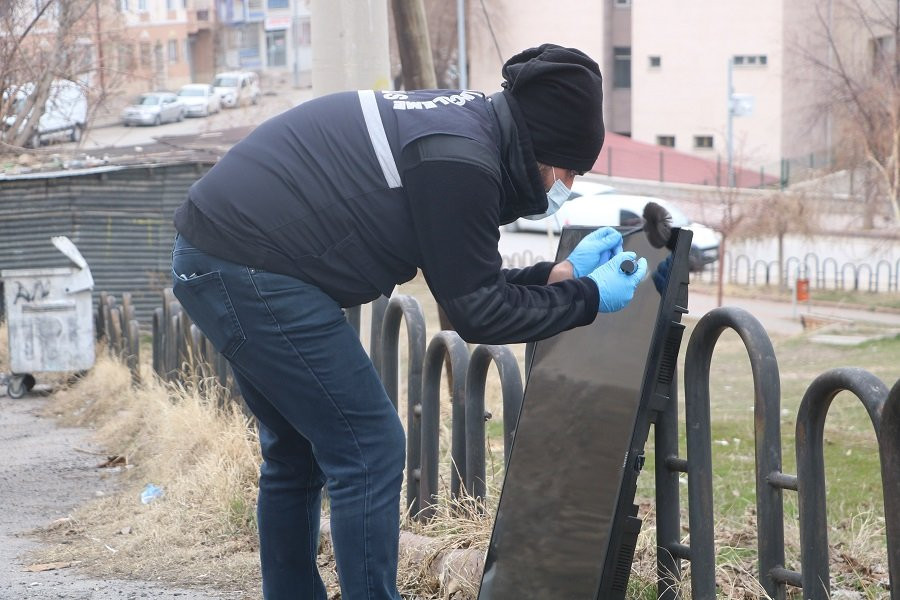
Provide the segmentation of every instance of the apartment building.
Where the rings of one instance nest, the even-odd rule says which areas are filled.
[[[231,69],[242,69],[263,71],[271,75],[291,75],[296,85],[309,85],[311,81],[312,57],[309,0],[217,0],[217,12],[221,30],[221,40],[217,53],[217,60],[220,70]]]
[[[827,28],[852,68],[864,69],[879,53],[889,51],[889,33],[865,29],[840,0],[793,1],[789,0],[690,0],[682,3],[669,0],[558,0],[551,4],[529,0],[489,0],[467,3],[469,81],[472,88],[487,91],[499,90],[501,62],[521,49],[547,41],[582,48],[600,62],[604,75],[605,117],[608,130],[712,160],[727,160],[730,141],[735,164],[776,174],[785,160],[799,160],[823,167],[835,145],[837,128],[826,106],[828,87],[821,71],[808,66],[811,57],[826,65],[833,57],[825,38]],[[883,0],[870,0],[873,7]]]
[[[114,71],[121,80],[124,91],[136,92],[163,89],[176,89],[182,85],[191,82],[191,62],[192,49],[189,39],[192,29],[196,30],[194,23],[196,12],[188,8],[185,0],[119,0],[119,32],[109,31],[116,39],[116,50],[114,63],[105,65],[107,71]]]

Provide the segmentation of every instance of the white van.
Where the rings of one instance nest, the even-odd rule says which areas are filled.
[[[220,96],[222,106],[230,108],[242,106],[248,104],[257,104],[261,94],[258,74],[248,71],[230,71],[216,74],[212,84],[216,92]]]
[[[50,91],[36,129],[26,145],[30,147],[38,147],[41,143],[54,139],[64,139],[75,142],[80,140],[86,125],[88,104],[86,92],[83,86],[75,82],[67,80],[56,80],[51,85]],[[3,123],[7,132],[14,130],[21,113],[25,109],[27,97],[34,91],[34,83],[28,83],[4,92],[4,101],[11,92],[14,96],[11,114],[6,116]],[[7,133],[6,138],[13,137]],[[27,114],[24,119],[29,119]]]

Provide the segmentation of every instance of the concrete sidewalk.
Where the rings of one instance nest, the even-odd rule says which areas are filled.
[[[800,304],[794,306],[792,303],[752,298],[730,297],[726,295],[723,300],[723,306],[732,306],[741,308],[749,312],[760,321],[770,335],[796,335],[805,331],[800,316],[823,321],[833,320],[839,322],[848,322],[854,325],[870,325],[882,327],[886,335],[894,331],[900,334],[900,313],[890,312],[879,312],[856,308],[837,307],[832,305]],[[703,293],[689,287],[689,318],[698,319],[711,310],[715,308],[717,299],[715,294]]]

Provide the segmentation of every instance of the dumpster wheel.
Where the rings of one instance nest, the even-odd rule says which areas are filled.
[[[10,398],[17,399],[24,397],[25,394],[33,388],[36,382],[35,378],[30,374],[25,374],[23,375],[13,375],[9,378],[7,386],[7,393]]]

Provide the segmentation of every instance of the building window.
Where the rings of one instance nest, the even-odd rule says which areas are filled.
[[[651,68],[660,68],[661,66],[661,57],[659,56],[649,56],[648,60],[650,69]]]
[[[266,33],[267,65],[271,67],[281,67],[286,66],[286,32],[283,30],[271,31]]]
[[[152,65],[152,47],[150,42],[140,42],[140,66],[146,68],[150,68]]]
[[[298,35],[298,39],[294,42],[299,46],[311,46],[311,32],[310,17],[302,18],[299,20]]]
[[[658,135],[656,138],[658,145],[668,147],[675,147],[675,135]]]
[[[767,55],[735,55],[733,58],[733,65],[744,67],[763,66],[767,65]]]
[[[613,87],[618,88],[631,89],[631,47],[614,47],[614,62]]]
[[[77,41],[76,51],[74,57],[74,68],[77,73],[85,73],[93,69],[96,63],[95,56],[94,45],[85,39],[81,39]]]
[[[119,0],[119,9],[121,12],[125,12],[129,11],[129,0]]]
[[[873,73],[877,72],[889,64],[889,58],[894,56],[894,36],[883,36],[871,39],[869,44],[871,56],[871,64]]]
[[[631,5],[631,0],[615,0],[615,6],[620,7],[630,7]]]
[[[289,0],[268,0],[267,5],[269,9],[276,9],[289,8]]]
[[[119,71],[126,72],[134,69],[135,65],[134,62],[134,48],[133,44],[127,43],[123,43],[118,46],[117,58]]]
[[[146,12],[148,10],[147,5],[147,0],[138,0],[138,10]]]
[[[694,136],[694,149],[713,149],[713,136],[704,136]]]
[[[171,39],[173,40],[168,40],[167,49],[168,62],[173,63],[177,63],[179,60],[179,53],[178,40]]]

